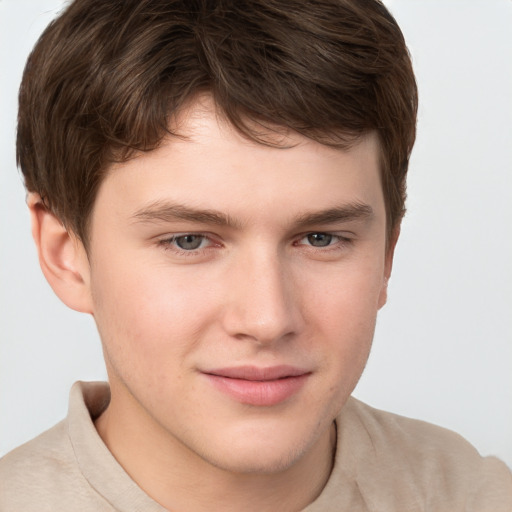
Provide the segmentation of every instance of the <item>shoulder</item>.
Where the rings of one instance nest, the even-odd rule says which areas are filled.
[[[467,456],[480,458],[476,449],[461,436],[455,432],[427,422],[376,409],[356,399],[351,396],[339,418],[349,429],[356,426],[363,427],[366,434],[378,448],[382,448],[381,443],[388,447],[390,441],[396,443],[396,448],[411,450],[418,455],[423,452],[427,455],[440,451],[450,456],[455,449],[458,456]]]
[[[38,512],[65,510],[73,510],[85,503],[94,505],[91,510],[112,510],[104,500],[92,490],[83,476],[77,463],[72,444],[68,432],[68,422],[64,420],[34,439],[15,449],[0,459],[0,511],[7,512],[13,511]]]
[[[66,430],[66,422],[62,421],[37,437],[13,450],[0,459],[0,480],[3,481],[9,480],[14,483],[18,479],[26,480],[28,475],[35,478],[49,472],[54,473],[58,473],[70,470],[72,465],[69,453],[71,449]]]
[[[368,488],[374,489],[380,485],[406,496],[407,502],[415,501],[430,505],[428,509],[441,510],[450,510],[446,504],[451,504],[452,510],[499,511],[512,509],[512,474],[505,464],[495,457],[482,457],[475,448],[462,437],[451,431],[431,424],[375,409],[351,397],[338,418],[339,427],[342,432],[340,441],[347,451],[352,452],[359,478]]]

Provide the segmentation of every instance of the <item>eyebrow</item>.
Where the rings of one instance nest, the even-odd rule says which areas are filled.
[[[157,201],[146,206],[138,211],[132,216],[135,222],[173,222],[179,220],[237,228],[240,227],[240,223],[234,220],[228,215],[218,211],[209,209],[199,209],[193,208],[180,204]]]
[[[210,209],[199,209],[175,203],[156,201],[137,211],[132,217],[135,222],[149,223],[156,222],[173,222],[181,220],[197,223],[208,224],[239,229],[243,224],[225,213]],[[295,228],[317,225],[333,224],[341,222],[347,222],[359,220],[369,220],[374,217],[374,211],[368,204],[360,203],[351,203],[323,210],[303,213],[296,217],[293,221]]]
[[[370,205],[362,203],[352,203],[316,212],[307,212],[298,216],[295,220],[296,226],[303,226],[332,224],[342,222],[347,222],[359,220],[371,220],[374,216],[374,211]]]

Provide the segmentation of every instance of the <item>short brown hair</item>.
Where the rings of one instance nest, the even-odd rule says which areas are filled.
[[[134,152],[155,149],[170,129],[169,120],[198,92],[209,91],[220,111],[242,134],[259,142],[268,143],[253,126],[283,126],[322,143],[346,148],[361,135],[375,130],[380,138],[383,186],[389,235],[404,214],[406,172],[415,136],[417,91],[410,58],[401,32],[394,18],[378,0],[111,0],[76,0],[45,30],[28,59],[20,89],[17,146],[17,161],[23,172],[27,189],[39,193],[44,203],[86,244],[87,224],[100,183],[111,162],[127,160]]]

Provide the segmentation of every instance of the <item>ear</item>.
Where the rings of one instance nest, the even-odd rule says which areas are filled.
[[[32,235],[37,247],[40,266],[48,282],[58,297],[69,307],[79,312],[92,313],[92,303],[89,282],[90,271],[89,263],[85,249],[82,243],[72,232],[68,231],[57,217],[47,208],[39,195],[34,193],[29,193],[27,197],[27,203],[30,210],[32,230]]]
[[[391,275],[393,263],[394,255],[395,248],[400,234],[400,224],[398,224],[393,230],[386,248],[385,262],[384,267],[383,281],[379,297],[378,306],[379,309],[385,305],[387,301],[387,297],[388,283]]]

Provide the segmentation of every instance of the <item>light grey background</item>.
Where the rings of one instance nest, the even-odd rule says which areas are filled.
[[[512,2],[508,0],[390,0],[386,2],[401,25],[413,55],[420,91],[420,109],[418,138],[410,168],[408,212],[397,251],[388,304],[380,314],[373,353],[355,395],[374,406],[436,423],[461,433],[484,454],[496,454],[512,466],[512,34]],[[25,59],[39,34],[62,4],[59,0],[0,0],[1,118],[0,131],[0,455],[54,424],[66,414],[68,389],[75,380],[105,379],[100,346],[92,319],[63,307],[41,275],[31,237],[22,183],[15,166],[14,141],[17,90]]]

